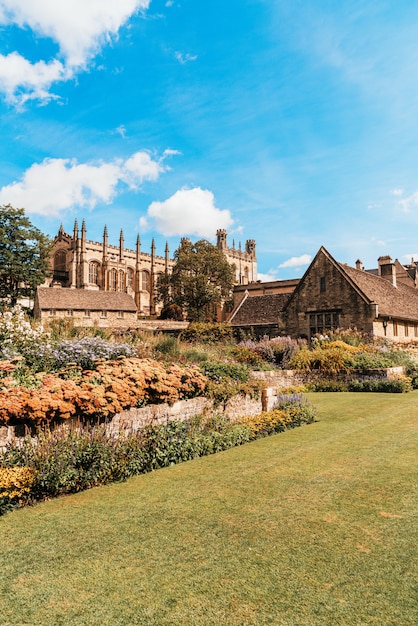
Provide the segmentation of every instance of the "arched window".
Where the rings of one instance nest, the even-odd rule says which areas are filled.
[[[54,270],[57,271],[65,271],[66,269],[66,253],[64,250],[60,250],[55,254],[54,259]]]
[[[99,263],[94,261],[89,264],[89,283],[97,285],[99,285],[99,271],[100,265]]]
[[[148,271],[144,270],[143,272],[142,270],[142,290],[145,291],[150,292],[151,288],[151,279],[150,274]]]
[[[124,270],[119,270],[118,275],[118,289],[116,289],[120,292],[125,292],[125,275],[123,271]]]
[[[134,271],[132,268],[128,268],[127,271],[127,287],[131,289],[134,289]]]
[[[112,291],[116,291],[117,289],[117,273],[116,269],[112,269],[109,273],[109,290]]]
[[[65,250],[60,250],[54,255],[53,266],[53,280],[61,282],[64,285],[68,278],[68,272],[66,266],[66,254]]]

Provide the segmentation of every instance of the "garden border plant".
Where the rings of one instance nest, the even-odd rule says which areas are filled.
[[[92,426],[87,424],[67,425],[51,430],[47,428],[39,431],[36,440],[28,435],[20,445],[10,445],[0,455],[0,515],[13,508],[48,498],[79,491],[111,482],[126,480],[128,477],[211,454],[269,435],[315,422],[315,409],[303,396],[294,394],[280,396],[276,408],[271,411],[233,421],[220,415],[198,416],[185,421],[169,420],[163,423],[147,425],[137,432],[113,434],[108,431],[105,424]]]

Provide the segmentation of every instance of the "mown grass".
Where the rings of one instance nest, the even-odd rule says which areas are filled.
[[[312,394],[310,399],[317,405],[319,422],[215,455],[131,479],[126,483],[107,486],[14,512],[0,519],[0,623],[4,626],[21,624],[38,626],[125,625],[169,626],[238,625],[328,626],[375,625],[413,626],[418,623],[416,576],[416,494],[418,392],[407,394]]]

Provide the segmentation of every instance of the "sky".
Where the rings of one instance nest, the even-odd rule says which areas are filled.
[[[72,234],[75,219],[86,222],[88,240],[101,241],[106,223],[110,242],[117,246],[122,227],[127,248],[133,248],[139,233],[143,252],[149,251],[153,237],[158,254],[163,255],[166,240],[172,256],[182,236],[215,242],[217,228],[227,229],[229,246],[244,246],[247,239],[256,239],[259,275],[261,281],[300,277],[322,244],[339,261],[353,265],[359,257],[367,269],[377,267],[377,257],[388,254],[404,263],[418,257],[418,3],[404,0],[107,0],[0,0],[0,205],[23,207],[34,225],[53,238],[61,225]]]

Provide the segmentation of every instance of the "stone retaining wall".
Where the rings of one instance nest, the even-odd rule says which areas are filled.
[[[232,421],[246,416],[258,414],[271,403],[272,394],[267,395],[267,390],[263,390],[259,399],[254,399],[249,396],[238,395],[232,398],[223,406],[214,407],[213,401],[207,398],[201,397],[179,401],[170,406],[166,404],[150,405],[140,408],[132,408],[115,415],[108,423],[107,428],[110,433],[116,433],[124,431],[136,431],[148,424],[165,422],[167,420],[185,420],[199,414],[216,413],[222,413]],[[0,425],[0,449],[4,449],[9,443],[18,442],[24,437],[26,428],[23,423],[16,426]],[[64,423],[71,424],[72,419]]]
[[[115,415],[108,425],[109,432],[116,433],[126,430],[135,431],[147,424],[163,422],[167,420],[184,420],[199,414],[213,412],[222,413],[232,421],[246,416],[255,415],[274,408],[277,398],[283,389],[325,378],[319,373],[303,373],[291,370],[274,370],[276,371],[253,372],[252,377],[266,382],[266,388],[262,390],[260,398],[254,399],[249,396],[238,395],[232,398],[223,406],[214,407],[212,400],[202,397],[179,401],[171,406],[167,404],[150,405],[140,408],[132,408]],[[404,373],[404,367],[395,367],[382,370],[366,370],[359,372],[345,372],[338,375],[337,380],[361,380],[367,378],[393,379]],[[24,423],[17,426],[0,425],[0,449],[4,449],[7,444],[20,441],[24,437],[26,428]]]
[[[319,380],[330,380],[330,375],[326,373],[318,371],[303,372],[296,370],[276,370],[272,371],[253,371],[251,375],[253,378],[264,381],[270,387],[278,387],[285,388],[302,385],[311,382],[315,382]],[[348,382],[352,380],[366,380],[371,378],[381,380],[392,380],[405,373],[405,368],[402,366],[388,368],[361,370],[351,370],[340,372],[331,379],[344,382]]]

